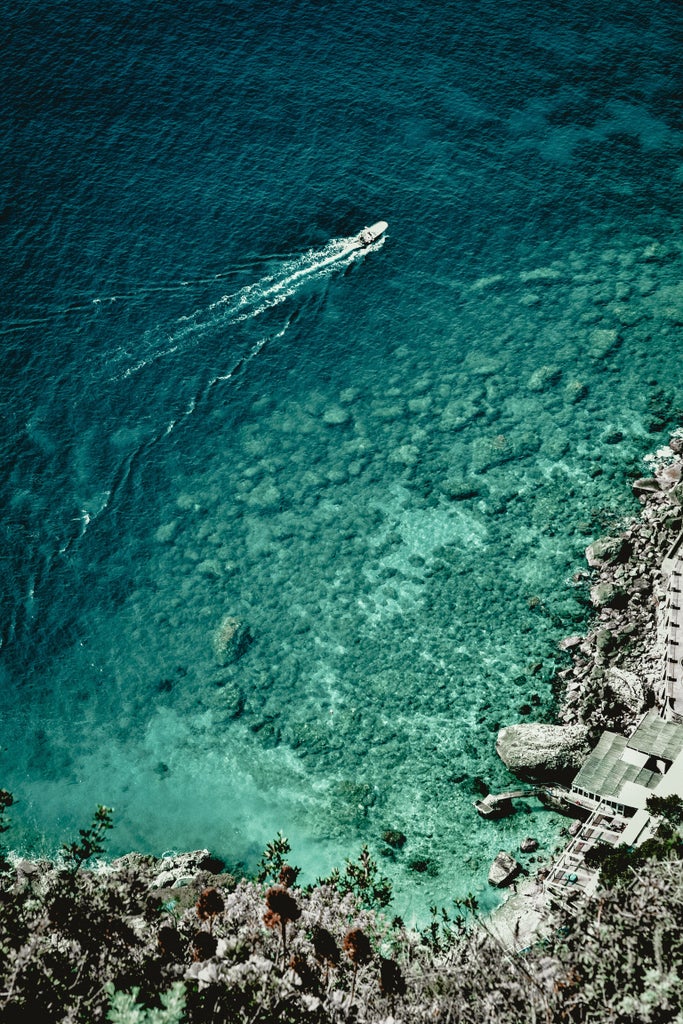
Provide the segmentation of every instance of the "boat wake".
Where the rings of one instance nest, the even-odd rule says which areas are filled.
[[[174,339],[255,318],[293,296],[304,286],[317,282],[348,266],[364,254],[358,243],[357,236],[332,240],[323,249],[311,250],[296,258],[283,262],[275,273],[269,274],[260,280],[233,293],[226,294],[214,302],[205,310],[199,310],[188,316],[179,318],[177,328],[173,333]]]
[[[111,380],[128,380],[143,370],[174,354],[183,357],[204,339],[233,326],[257,324],[260,316],[291,299],[304,290],[313,291],[334,274],[345,270],[368,251],[369,245],[357,236],[332,239],[322,248],[309,250],[294,258],[278,260],[277,269],[256,281],[223,296],[191,314],[179,317],[160,346],[158,329],[150,331],[148,351],[138,349],[134,360],[130,351],[118,353],[115,361],[125,366],[111,376]],[[206,400],[215,387],[237,379],[268,343],[281,339],[298,316],[299,307],[290,305],[284,316],[264,323],[261,331],[248,331],[248,347],[240,351],[240,345],[230,343],[229,364],[207,380],[199,382],[197,389],[186,397],[185,407],[177,410],[158,436],[168,436],[190,417]],[[384,237],[372,238],[371,249],[378,249],[384,242]],[[114,367],[109,361],[110,374]]]

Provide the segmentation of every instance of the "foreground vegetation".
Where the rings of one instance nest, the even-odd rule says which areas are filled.
[[[616,1022],[620,1024],[663,1024],[683,1021],[683,877],[680,844],[670,842],[661,859],[624,863],[609,886],[571,915],[558,911],[551,937],[518,955],[506,952],[477,917],[475,900],[435,914],[430,927],[416,933],[386,914],[391,891],[365,849],[355,861],[308,889],[297,885],[297,869],[288,864],[289,846],[281,835],[266,849],[257,878],[248,881],[201,871],[187,884],[169,891],[158,888],[160,861],[135,855],[89,870],[92,859],[103,852],[105,832],[111,827],[111,810],[101,807],[78,841],[64,847],[60,863],[11,864],[3,856],[0,868],[0,1021],[111,1022],[115,1024],[180,1024],[184,1022],[307,1022],[321,1024],[344,1021],[521,1024],[525,1022]],[[0,790],[0,831],[13,798]]]

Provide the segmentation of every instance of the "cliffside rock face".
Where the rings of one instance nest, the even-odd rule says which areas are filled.
[[[489,884],[499,888],[509,885],[519,873],[522,869],[521,865],[509,854],[504,851],[500,851],[493,863],[489,872],[488,879]]]
[[[589,752],[586,728],[582,725],[561,726],[538,723],[522,723],[501,729],[498,735],[496,749],[507,768],[521,778],[533,781],[568,780],[572,778]]]
[[[157,870],[153,877],[152,888],[156,889],[165,888],[178,888],[188,884],[201,873],[215,874],[223,870],[223,863],[212,857],[208,850],[204,849],[161,858],[156,864]]]

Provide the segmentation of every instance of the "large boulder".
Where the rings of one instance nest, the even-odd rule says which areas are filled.
[[[643,710],[645,701],[645,692],[644,687],[640,679],[635,673],[610,666],[605,673],[605,680],[617,698],[628,710],[633,715],[637,715]]]
[[[633,481],[632,486],[632,491],[636,497],[653,493],[661,492],[662,489],[659,482],[656,478],[650,477],[652,478],[639,478]]]
[[[499,888],[507,886],[512,882],[522,869],[522,866],[509,854],[505,851],[500,851],[489,870],[488,881],[491,885]]]
[[[676,486],[680,481],[683,473],[683,463],[679,462],[660,467],[656,472],[655,476],[661,487],[664,491],[670,490]]]
[[[624,589],[609,581],[601,581],[590,588],[590,599],[593,606],[599,609],[604,608],[613,608],[623,610],[628,605],[628,596]]]
[[[569,725],[565,726],[531,722],[508,726],[498,732],[496,751],[509,770],[524,779],[532,781],[569,780],[574,776],[590,750],[586,727],[582,725]]]
[[[586,559],[590,567],[597,567],[607,564],[613,564],[627,561],[632,551],[631,546],[624,537],[604,537],[595,541],[586,548],[585,553]]]

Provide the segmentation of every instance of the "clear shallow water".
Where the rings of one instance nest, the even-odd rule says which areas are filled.
[[[586,623],[586,588],[573,582],[585,545],[630,508],[628,481],[681,407],[680,115],[678,65],[682,19],[672,6],[538,5],[391,5],[366,2],[357,12],[297,5],[124,5],[100,14],[28,5],[10,17],[3,147],[6,260],[3,266],[3,449],[2,784],[18,796],[12,838],[25,849],[50,851],[87,821],[98,801],[117,808],[111,850],[210,847],[233,863],[251,864],[279,828],[312,878],[367,843],[381,859],[385,828],[405,831],[407,846],[385,865],[397,886],[397,908],[412,913],[485,886],[489,861],[530,833],[551,847],[562,822],[532,803],[507,822],[482,824],[471,809],[480,778],[494,789],[511,781],[494,753],[497,725],[552,714],[558,639]],[[237,663],[219,664],[213,638],[226,614],[247,625],[254,640]],[[363,256],[349,250],[348,237],[380,216],[391,224],[385,243]]]

